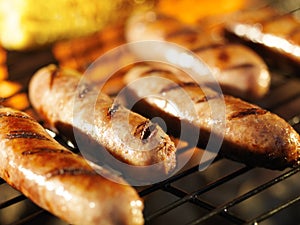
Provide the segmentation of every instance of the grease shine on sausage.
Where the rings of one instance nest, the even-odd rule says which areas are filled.
[[[114,179],[118,179],[122,184],[116,183],[101,176],[94,170],[84,158],[68,150],[55,141],[44,129],[41,125],[28,115],[22,112],[7,108],[0,108],[0,176],[9,184],[20,191],[38,205],[71,224],[86,225],[95,225],[104,224],[106,225],[125,224],[129,225],[134,224],[138,225],[143,224],[143,203],[134,189],[128,185],[124,185],[125,181],[102,168],[102,172]]]
[[[259,166],[274,169],[280,169],[298,164],[300,156],[300,139],[299,135],[288,123],[278,116],[255,105],[234,97],[224,95],[225,109],[225,120],[224,141],[222,145],[221,152],[227,157],[254,166]],[[143,96],[147,96],[136,106],[137,111],[141,113],[152,114],[150,116],[162,116],[169,124],[167,126],[179,128],[175,122],[180,120],[187,121],[194,127],[200,129],[200,141],[207,143],[211,130],[212,125],[219,122],[212,117],[212,110],[219,110],[217,109],[211,109],[210,106],[218,107],[222,96],[218,93],[206,87],[200,86],[196,83],[183,81],[184,74],[175,74],[165,69],[158,68],[142,65],[137,65],[130,70],[125,77],[126,84],[129,84],[138,79],[148,77],[148,82],[138,82],[137,85],[128,85],[130,97],[139,99]],[[173,99],[175,95],[179,100],[182,95],[182,90],[188,95],[195,105],[196,115],[186,111],[187,102],[183,101],[176,101],[176,110],[169,110],[169,104],[159,104],[162,99]],[[177,86],[166,85],[160,78],[164,78],[178,84]],[[151,89],[149,92],[149,84],[151,81]]]
[[[298,66],[300,65],[300,21],[295,18],[291,13],[287,13],[283,14],[271,7],[263,7],[259,9],[253,9],[243,10],[239,11],[228,17],[226,21],[226,27],[228,31],[234,34],[239,37],[258,44],[280,55],[284,56],[288,58]]]
[[[100,92],[98,88],[87,83],[80,83],[81,75],[77,72],[56,67],[54,64],[40,69],[33,77],[30,83],[29,90],[30,99],[34,108],[42,117],[50,127],[58,130],[66,136],[72,137],[73,129],[78,130],[77,134],[80,136],[105,147],[107,151],[120,161],[135,166],[145,167],[154,165],[157,175],[170,174],[176,168],[176,157],[175,153],[176,149],[169,137],[161,128],[144,117],[127,109],[118,103],[114,103],[112,99],[104,93]],[[139,177],[142,179],[147,179],[147,177]],[[93,153],[97,156],[97,151]]]
[[[126,30],[126,37],[129,42],[135,41],[156,40],[162,40],[175,43],[192,51],[209,66],[216,79],[220,84],[224,92],[240,97],[248,99],[253,99],[262,97],[268,92],[271,78],[267,66],[261,57],[255,52],[246,46],[236,43],[231,43],[225,39],[223,32],[224,28],[220,25],[216,26],[204,21],[194,26],[189,26],[182,23],[174,18],[165,16],[154,12],[150,12],[142,15],[133,15],[128,22]]]

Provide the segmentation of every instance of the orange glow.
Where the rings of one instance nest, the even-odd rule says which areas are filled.
[[[85,68],[106,52],[126,42],[125,41],[123,35],[124,30],[123,25],[115,24],[100,31],[90,35],[82,37],[75,38],[70,40],[66,40],[55,43],[52,49],[53,55],[58,61],[61,66],[71,68],[83,72],[87,69]]]
[[[19,91],[20,91],[21,87],[21,85],[17,83],[9,81],[5,80],[7,81],[0,81],[0,98],[7,98],[15,94]]]
[[[26,94],[27,93],[20,93],[16,95],[7,99],[3,102],[3,104],[4,106],[13,108],[19,110],[24,110],[30,106],[29,100]]]
[[[186,23],[192,23],[206,16],[228,13],[235,11],[240,9],[246,5],[246,0],[231,0],[233,1],[225,0],[187,0],[183,1],[179,0],[160,0],[157,5],[157,10],[164,14],[176,17]]]
[[[0,81],[6,79],[8,74],[7,75],[6,60],[6,53],[4,49],[0,46]]]
[[[5,66],[6,65],[0,65],[0,81],[6,79],[8,77],[7,70]]]
[[[0,48],[0,62],[1,64],[6,62],[6,54],[5,50],[1,47]]]

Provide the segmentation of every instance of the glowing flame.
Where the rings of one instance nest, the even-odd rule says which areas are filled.
[[[19,93],[5,100],[3,104],[4,106],[9,107],[20,110],[24,110],[29,107],[30,103],[26,93]]]
[[[224,0],[214,0],[216,1],[208,0],[188,0],[184,1],[172,0],[164,0],[158,2],[157,9],[164,14],[170,15],[175,17],[187,23],[192,23],[206,16],[228,13],[238,10],[245,6],[247,0],[234,0],[230,1]]]
[[[6,61],[6,53],[4,49],[0,47],[0,81],[6,79],[7,77]],[[0,89],[1,91],[1,87]]]
[[[17,93],[21,89],[21,85],[17,83],[9,81],[0,81],[0,98],[7,98],[12,96]]]
[[[5,66],[4,65],[0,65],[0,81],[6,79],[7,77],[7,71]]]

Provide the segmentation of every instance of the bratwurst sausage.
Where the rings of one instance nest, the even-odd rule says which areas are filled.
[[[147,171],[147,167],[154,177],[156,171],[158,176],[171,173],[174,169],[176,165],[175,150],[174,144],[169,137],[159,126],[142,116],[127,109],[120,104],[115,102],[108,96],[100,91],[99,87],[93,86],[88,82],[80,82],[82,76],[75,71],[59,68],[54,65],[50,65],[38,71],[33,77],[30,83],[29,90],[29,94],[32,105],[35,109],[52,129],[56,129],[66,136],[71,137],[74,135],[78,146],[84,148],[88,141],[105,147],[107,151],[120,161],[137,168],[129,171]],[[149,179],[146,177],[140,176],[135,179]],[[116,163],[119,170],[124,165]],[[96,152],[88,152],[96,157]],[[105,154],[106,151],[100,153]],[[100,158],[104,156],[100,154]]]
[[[143,203],[134,189],[128,185],[124,185],[125,181],[101,167],[101,173],[108,177],[105,178],[97,173],[84,158],[63,147],[50,136],[39,123],[25,113],[8,108],[0,108],[0,176],[9,184],[21,192],[39,206],[47,210],[71,224],[86,225],[107,224],[105,225],[119,224],[136,225],[143,224],[143,214],[142,216]],[[106,178],[111,178],[121,183],[116,183],[108,179]]]
[[[268,92],[270,83],[270,75],[266,65],[262,58],[251,49],[238,43],[230,43],[224,37],[222,25],[216,26],[205,25],[193,26],[184,24],[174,18],[165,16],[158,13],[151,12],[140,15],[132,15],[127,25],[126,30],[126,37],[129,42],[135,41],[158,40],[162,40],[175,43],[188,49],[193,52],[208,65],[212,73],[220,84],[224,92],[233,95],[244,98],[253,99],[262,97]],[[140,55],[140,52],[135,53]]]
[[[213,133],[212,129],[213,125],[217,125],[222,123],[222,115],[219,117],[214,117],[213,112],[220,114],[224,111],[224,129],[223,134],[217,135],[224,135],[221,151],[226,157],[255,166],[260,166],[275,169],[280,169],[298,164],[300,155],[300,139],[299,135],[288,123],[278,116],[255,105],[234,97],[226,95],[224,96],[217,92],[204,86],[200,87],[197,83],[185,78],[185,74],[176,74],[165,69],[158,68],[142,65],[137,65],[130,70],[125,77],[125,81],[128,85],[130,99],[141,99],[135,107],[138,112],[147,114],[147,116],[162,116],[171,128],[176,126],[176,121],[185,121],[192,127],[197,127],[200,131],[200,142],[207,143],[209,136]],[[188,102],[181,100],[183,93],[187,94],[193,104],[195,113],[186,109]],[[166,100],[162,105],[162,99],[175,99],[179,99],[168,105]],[[176,110],[170,110],[172,104]],[[222,102],[224,102],[224,109],[222,109]],[[163,80],[171,81],[169,84]],[[143,78],[147,78],[147,83]]]
[[[259,9],[252,9],[242,10],[231,15],[226,21],[226,29],[238,37],[250,42],[255,43],[264,48],[264,50],[268,50],[273,53],[269,60],[277,59],[274,56],[278,55],[283,56],[288,59],[299,69],[300,59],[300,22],[293,16],[292,12],[283,14],[271,7],[263,7]],[[276,65],[281,62],[279,60],[275,60]]]

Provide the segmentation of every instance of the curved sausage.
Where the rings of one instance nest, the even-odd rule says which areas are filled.
[[[129,71],[125,77],[125,82],[128,84],[136,80],[136,84],[128,85],[130,97],[140,99],[144,96],[142,101],[136,106],[137,111],[141,113],[152,114],[146,116],[159,116],[163,117],[170,127],[178,127],[177,121],[183,120],[200,130],[199,142],[207,143],[209,136],[213,133],[212,128],[213,124],[220,124],[221,120],[213,116],[213,111],[222,114],[222,101],[225,105],[224,121],[225,125],[223,133],[224,137],[221,152],[227,157],[254,166],[260,166],[275,169],[280,169],[298,164],[300,155],[300,139],[299,135],[288,123],[278,116],[255,105],[234,97],[225,95],[224,97],[210,88],[204,87],[190,81],[186,82],[184,78],[184,74],[175,74],[169,70],[141,65],[143,66],[136,66]],[[195,113],[186,110],[187,101],[180,101],[182,90],[187,93],[195,107]],[[170,104],[160,104],[161,99],[168,99],[177,98],[173,96],[177,96],[178,101],[175,102],[177,110],[169,110]],[[161,82],[161,77],[177,84],[177,86],[171,85]],[[147,83],[140,78],[148,78]],[[149,92],[149,85],[150,81],[152,89]]]
[[[44,128],[31,117],[25,113],[8,108],[0,108],[0,176],[9,184],[20,191],[38,205],[71,224],[90,225],[95,225],[104,224],[111,225],[119,224],[136,225],[143,224],[143,203],[134,189],[128,185],[125,185],[125,181],[102,168],[97,168],[102,170],[102,174],[106,173],[106,178],[99,175],[84,158],[68,150],[55,141],[44,129]],[[116,183],[107,179],[112,178],[121,182]]]
[[[176,157],[175,153],[176,149],[169,137],[161,128],[154,123],[138,114],[127,109],[117,102],[115,102],[107,95],[99,91],[98,87],[94,86],[87,82],[80,82],[81,74],[70,70],[59,68],[54,65],[50,65],[39,70],[33,77],[29,86],[29,95],[33,106],[51,128],[55,128],[66,136],[72,138],[74,134],[76,141],[80,148],[85,148],[85,145],[92,141],[97,145],[105,147],[107,151],[99,151],[100,158],[111,157],[110,154],[114,156],[112,161],[116,161],[121,168],[124,164],[135,167],[131,171],[135,172],[144,170],[147,171],[148,165],[152,176],[162,176],[170,174],[176,168]],[[97,148],[89,152],[97,158]],[[136,176],[135,179],[149,179],[145,176]],[[105,157],[101,155],[106,153]]]
[[[260,45],[274,53],[284,56],[296,65],[299,70],[300,56],[300,22],[290,13],[283,14],[270,7],[261,7],[263,8],[252,10],[250,9],[237,12],[230,16],[226,21],[226,27],[228,31],[243,39]],[[280,63],[280,60],[276,60],[276,64]],[[271,60],[275,58],[273,53]]]
[[[248,99],[253,99],[262,97],[268,92],[271,78],[267,67],[264,61],[253,51],[249,48],[240,44],[227,42],[223,34],[221,28],[212,28],[208,25],[188,26],[181,23],[174,18],[150,12],[142,15],[133,15],[128,22],[126,30],[126,37],[129,42],[149,40],[162,40],[175,43],[192,51],[204,61],[210,68],[223,90],[225,92],[229,94]]]

